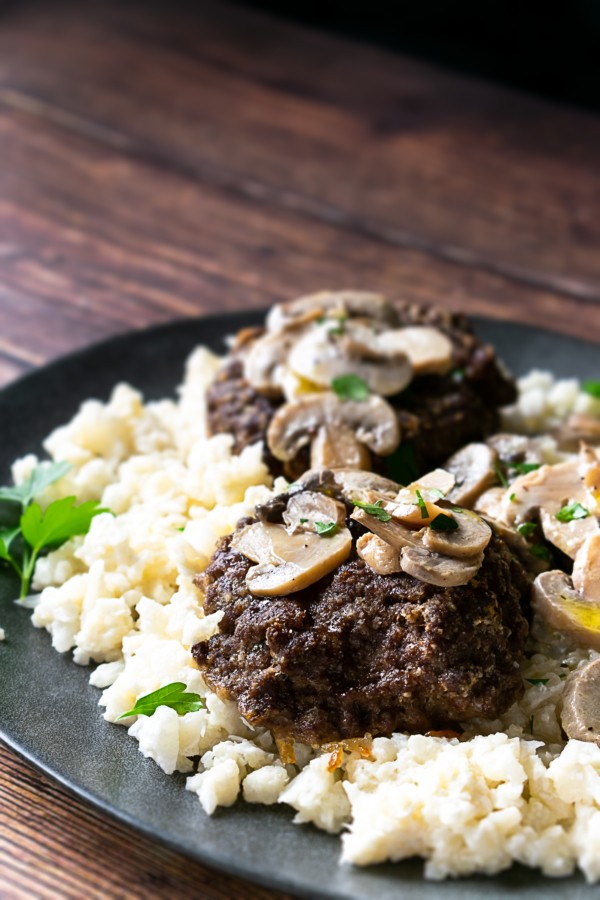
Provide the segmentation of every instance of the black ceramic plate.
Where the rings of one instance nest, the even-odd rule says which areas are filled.
[[[504,896],[508,891],[539,900],[549,897],[589,897],[591,889],[578,877],[553,882],[519,866],[493,879],[482,877],[439,884],[422,881],[422,863],[414,861],[362,870],[338,865],[339,839],[305,826],[292,826],[292,810],[239,804],[207,818],[195,796],[183,790],[184,777],[166,777],[152,761],[143,758],[124,729],[105,724],[97,707],[99,692],[88,684],[88,672],[52,650],[48,634],[29,625],[29,613],[10,602],[11,585],[0,582],[0,621],[8,636],[0,646],[0,737],[24,757],[82,797],[135,828],[207,864],[275,888],[310,897],[379,898],[468,900]],[[123,379],[142,389],[149,399],[170,395],[181,379],[183,361],[196,344],[205,343],[219,352],[224,349],[223,338],[238,328],[261,321],[262,314],[256,312],[185,321],[119,337],[70,356],[28,376],[0,392],[0,484],[8,483],[10,461],[26,452],[39,451],[41,441],[55,426],[70,419],[84,399],[94,396],[105,400],[115,382]],[[549,368],[560,376],[599,377],[598,346],[509,323],[479,321],[479,333],[497,347],[500,355],[517,375],[535,366]]]

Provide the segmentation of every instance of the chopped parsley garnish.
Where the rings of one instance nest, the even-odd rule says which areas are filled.
[[[362,509],[369,514],[377,518],[382,522],[387,522],[393,518],[386,510],[382,508],[383,501],[379,500],[374,504],[365,503],[357,500],[352,501],[355,506]]]
[[[457,368],[451,371],[451,378],[456,382],[462,382],[465,378],[466,373],[464,368]]]
[[[459,527],[457,522],[452,518],[444,514],[438,514],[431,522],[429,526],[432,530],[440,532],[446,532],[455,530]]]
[[[322,536],[326,536],[333,535],[337,531],[338,527],[336,522],[330,521],[329,522],[315,521],[315,529],[318,534]]]
[[[517,502],[516,495],[514,492],[510,494],[509,498],[510,502]]]
[[[536,523],[530,522],[525,522],[518,526],[517,530],[522,536],[526,538],[530,536],[538,527]]]
[[[590,513],[588,509],[577,501],[573,503],[562,507],[555,517],[558,521],[565,523],[589,517]]]
[[[585,380],[581,385],[582,391],[595,398],[600,400],[600,381],[596,380]]]
[[[438,488],[433,487],[431,488],[427,488],[427,491],[431,499],[440,499],[444,498],[445,494],[442,490]]]
[[[144,696],[139,698],[133,708],[119,716],[119,719],[140,715],[152,716],[159,706],[166,706],[173,709],[180,715],[190,712],[195,712],[206,706],[199,694],[185,691],[186,685],[182,682],[174,682]]]
[[[26,481],[20,485],[0,488],[0,500],[10,505],[11,526],[0,527],[0,560],[8,564],[21,580],[20,600],[27,595],[36,562],[41,553],[57,549],[71,537],[87,533],[93,517],[107,510],[100,507],[98,501],[91,501],[75,506],[75,497],[66,497],[50,503],[44,511],[33,499],[52,484],[62,478],[71,467],[68,463],[60,462],[36,467]]]
[[[333,379],[331,383],[331,387],[340,399],[344,400],[361,401],[366,400],[370,393],[369,387],[365,381],[355,374],[349,373],[349,374],[338,376]]]
[[[525,679],[529,684],[534,685],[544,685],[548,683],[549,679],[547,678],[527,678]]]
[[[300,524],[305,524],[309,521],[308,518],[300,518],[299,520]]]
[[[550,563],[552,562],[552,554],[548,547],[542,544],[535,544],[529,547],[529,552],[534,556]]]
[[[415,493],[417,498],[417,503],[419,508],[421,512],[421,518],[425,519],[429,517],[429,514],[426,502],[424,500],[420,491],[416,489]]]
[[[504,473],[499,465],[495,463],[494,467],[494,471],[498,480],[503,487],[508,488],[508,482]]]
[[[520,462],[514,463],[510,462],[505,464],[511,469],[515,471],[519,474],[527,474],[531,472],[535,471],[540,468],[541,464],[539,463],[518,463]]]

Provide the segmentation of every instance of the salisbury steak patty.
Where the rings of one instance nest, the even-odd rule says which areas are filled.
[[[223,538],[204,576],[206,613],[224,610],[220,633],[191,649],[210,686],[223,698],[236,700],[241,714],[252,724],[271,729],[277,737],[289,736],[310,744],[402,730],[420,732],[449,725],[476,716],[495,717],[518,697],[522,687],[518,664],[528,630],[522,610],[530,586],[521,567],[498,538],[492,538],[478,574],[465,586],[449,588],[434,587],[403,573],[379,576],[354,554],[332,574],[297,594],[272,599],[252,596],[244,580],[251,561],[230,547],[231,537]]]

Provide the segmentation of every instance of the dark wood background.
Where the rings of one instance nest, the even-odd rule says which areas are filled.
[[[450,73],[411,59],[306,30],[227,3],[164,3],[105,0],[98,4],[23,2],[0,7],[0,383],[5,383],[45,361],[110,334],[181,316],[261,305],[329,286],[358,286],[487,315],[533,323],[578,336],[600,340],[600,122],[598,118]],[[0,895],[4,898],[283,897],[210,871],[143,839],[75,800],[6,750],[0,750]]]

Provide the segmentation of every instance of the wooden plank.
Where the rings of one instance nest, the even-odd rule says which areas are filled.
[[[0,97],[7,106],[23,108],[112,146],[246,197],[377,239],[403,252],[413,250],[528,285],[596,300],[600,299],[600,167],[600,123],[596,117],[443,72],[428,65],[299,28],[220,2],[166,4],[166,0],[145,4],[142,17],[137,4],[111,0],[83,8],[73,0],[49,5],[37,1],[4,9],[0,34]]]
[[[29,113],[0,110],[0,140],[4,154],[0,174],[0,245],[9,240],[14,252],[4,254],[0,287],[0,333],[4,350],[25,365],[35,364],[117,331],[213,310],[258,306],[329,286],[362,286],[414,301],[435,302],[481,314],[523,320],[584,337],[600,337],[596,304],[519,284],[502,277],[406,249],[317,221],[308,226],[303,216],[223,192],[180,173],[159,169],[154,164],[127,157],[88,138],[72,134],[66,142],[63,129]]]
[[[113,897],[123,900],[164,898],[222,900],[237,896],[250,900],[287,900],[288,896],[213,872],[111,820],[66,792],[56,784],[37,772],[0,744],[0,889],[3,900],[40,898],[74,900],[84,897],[95,900]]]

